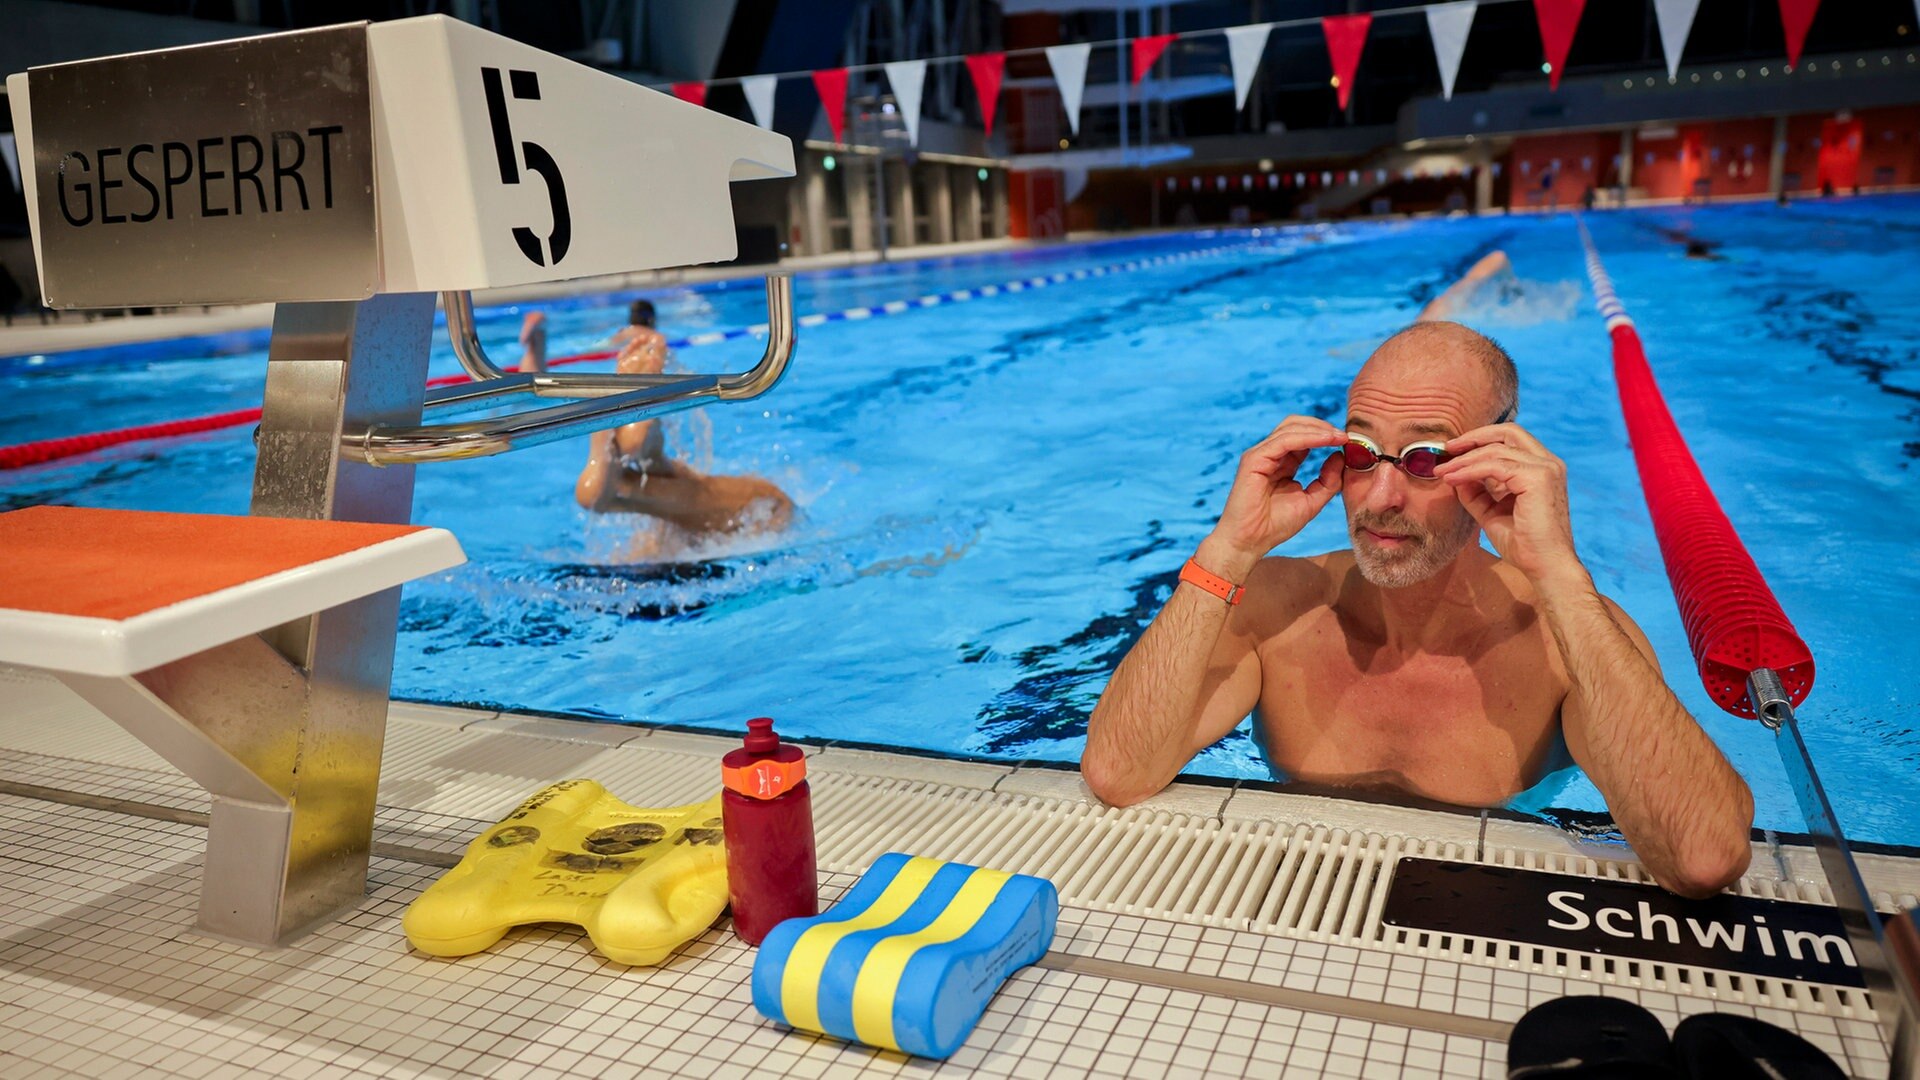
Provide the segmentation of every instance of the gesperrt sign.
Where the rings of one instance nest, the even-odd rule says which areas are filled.
[[[1405,857],[1395,867],[1382,914],[1385,924],[1406,929],[1524,943],[1560,950],[1852,987],[1865,985],[1840,915],[1834,908],[1813,904],[1720,894],[1704,900],[1687,900],[1652,885],[1469,863]]]
[[[727,260],[737,253],[730,182],[793,175],[791,139],[442,15],[287,33],[37,68],[7,79],[45,300],[56,308],[361,299],[374,293],[468,290]]]
[[[35,68],[25,76],[32,116],[16,104],[16,127],[31,132],[33,153],[21,163],[28,187],[44,295],[49,306],[66,308],[365,298],[376,291],[379,267],[375,223],[373,123],[365,23]]]

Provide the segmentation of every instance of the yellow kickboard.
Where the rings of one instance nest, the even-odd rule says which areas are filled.
[[[470,844],[461,862],[415,899],[402,918],[403,930],[414,947],[433,956],[460,957],[489,948],[514,926],[561,921],[583,927],[600,953],[620,964],[655,965],[710,926],[726,907],[728,894],[719,794],[700,804],[658,809],[629,807],[592,780],[567,780],[542,789]]]

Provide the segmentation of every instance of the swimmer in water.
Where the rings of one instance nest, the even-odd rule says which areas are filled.
[[[1353,378],[1343,425],[1292,415],[1242,456],[1220,519],[1198,548],[1170,598],[1115,671],[1090,718],[1081,772],[1094,794],[1114,806],[1137,803],[1167,786],[1190,760],[1252,715],[1257,741],[1276,773],[1314,783],[1398,791],[1461,806],[1496,807],[1536,783],[1565,751],[1596,785],[1633,851],[1660,885],[1683,896],[1709,896],[1741,877],[1751,860],[1752,795],[1740,775],[1667,686],[1646,636],[1620,606],[1598,592],[1572,538],[1565,464],[1516,422],[1519,386],[1511,358],[1493,341],[1457,323],[1435,321],[1411,326],[1383,342]],[[1338,497],[1352,547],[1307,557],[1272,556]],[[1316,478],[1294,477],[1310,453],[1334,449]]]
[[[1424,306],[1414,321],[1418,323],[1449,319],[1470,306],[1483,289],[1492,286],[1505,290],[1514,284],[1515,273],[1508,257],[1503,251],[1496,249],[1476,262],[1460,279]]]
[[[793,502],[780,488],[757,476],[706,475],[669,456],[659,420],[645,420],[591,435],[589,460],[576,481],[575,498],[583,508],[598,513],[638,513],[658,518],[697,538],[778,531],[792,520]],[[630,324],[616,333],[616,370],[623,374],[658,374],[663,372],[669,353],[665,337],[654,327],[655,311],[650,301],[636,300],[630,309]],[[546,338],[543,313],[528,314],[521,335],[524,350],[520,372],[546,371]]]

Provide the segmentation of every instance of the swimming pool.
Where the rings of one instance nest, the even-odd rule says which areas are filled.
[[[395,696],[644,723],[734,729],[749,715],[775,715],[785,733],[1000,759],[1077,760],[1087,714],[1113,666],[1162,602],[1181,563],[1214,521],[1239,453],[1289,411],[1339,418],[1345,385],[1367,352],[1478,256],[1497,245],[1510,253],[1524,287],[1465,318],[1507,344],[1522,372],[1522,421],[1568,462],[1576,539],[1597,583],[1643,625],[1676,689],[1754,786],[1761,828],[1802,828],[1767,732],[1719,712],[1700,689],[1644,508],[1613,391],[1608,340],[1588,295],[1571,217],[1385,223],[1165,237],[798,277],[797,309],[818,313],[1187,251],[1205,255],[1031,290],[807,327],[789,379],[762,401],[669,419],[670,443],[704,469],[763,474],[794,494],[802,514],[784,534],[627,565],[633,520],[588,517],[571,498],[585,447],[571,443],[418,471],[415,520],[454,530],[473,562],[406,590],[394,683]],[[1908,557],[1920,500],[1911,469],[1920,454],[1919,200],[1901,197],[1779,208],[1760,205],[1599,215],[1592,231],[1704,472],[1820,665],[1802,722],[1849,835],[1873,843],[1920,846],[1920,667],[1904,641],[1920,573]],[[214,357],[196,344],[95,351],[79,363],[0,361],[7,443],[258,404],[265,350]],[[37,502],[244,513],[253,462],[247,428],[0,474],[0,507]],[[744,326],[762,318],[757,281],[655,294],[670,335]],[[591,349],[623,320],[623,297],[589,297],[552,308],[553,353]],[[1243,728],[1194,762],[1195,773],[1256,779],[1267,775]],[[681,351],[681,363],[704,370],[748,367],[759,346],[740,340]],[[1551,810],[1601,811],[1598,791],[1576,774],[1535,792]],[[1331,511],[1283,550],[1303,554],[1345,545],[1341,520]],[[482,311],[482,334],[496,357],[512,353],[519,310]],[[1720,244],[1721,261],[1687,260],[1672,229]],[[434,373],[456,370],[443,340],[435,341]]]

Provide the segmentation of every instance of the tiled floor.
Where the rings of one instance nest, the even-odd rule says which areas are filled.
[[[396,857],[374,859],[368,899],[355,913],[285,950],[266,954],[194,936],[206,796],[112,729],[73,715],[0,710],[0,780],[127,800],[181,821],[0,793],[0,1077],[51,1075],[727,1076],[888,1074],[1074,1075],[1501,1076],[1505,1027],[1536,1003],[1567,994],[1600,993],[1638,1000],[1670,1026],[1703,1009],[1745,1013],[1800,1030],[1856,1076],[1885,1076],[1885,1049],[1873,1024],[1844,1014],[1792,1012],[1647,985],[1597,984],[1560,969],[1463,962],[1316,931],[1267,932],[1257,919],[1220,925],[1140,914],[1152,905],[1065,906],[1052,955],[1013,978],[961,1051],[945,1063],[909,1059],[779,1028],[754,1013],[745,988],[753,956],[720,923],[658,969],[632,969],[600,960],[576,929],[525,929],[482,955],[446,962],[409,951],[398,923],[405,906],[491,819],[544,782],[565,775],[620,777],[626,797],[685,801],[712,784],[683,763],[712,755],[711,739],[410,708],[396,709],[375,840]],[[1017,837],[1021,821],[1075,816],[1052,836],[1073,840],[1097,825],[1060,777],[828,748],[816,758],[823,851],[838,849],[839,870],[858,869],[875,814],[902,808],[943,821],[927,843],[999,829]],[[1196,788],[1165,796],[1126,864],[1158,876],[1159,844],[1189,828],[1224,832],[1242,795]],[[849,873],[826,874],[823,894],[830,901],[853,882]],[[1087,895],[1133,896],[1133,885],[1106,883]],[[14,683],[9,705],[31,698],[29,684]]]
[[[409,951],[398,916],[436,872],[397,860],[375,859],[368,899],[355,914],[279,952],[264,953],[195,936],[190,929],[199,886],[199,828],[0,795],[0,1004],[0,1076],[190,1077],[386,1075],[511,1077],[949,1075],[1499,1076],[1504,1048],[1496,1043],[1085,974],[1030,967],[1010,980],[964,1047],[945,1063],[912,1059],[784,1029],[757,1016],[745,990],[753,955],[720,923],[658,969],[630,969],[598,959],[576,929],[543,927],[518,931],[489,952],[450,962]],[[1066,910],[1062,946],[1097,953],[1122,933],[1142,939],[1145,920]],[[852,883],[846,875],[827,875],[822,898],[832,900]],[[1202,944],[1183,933],[1156,952]]]

